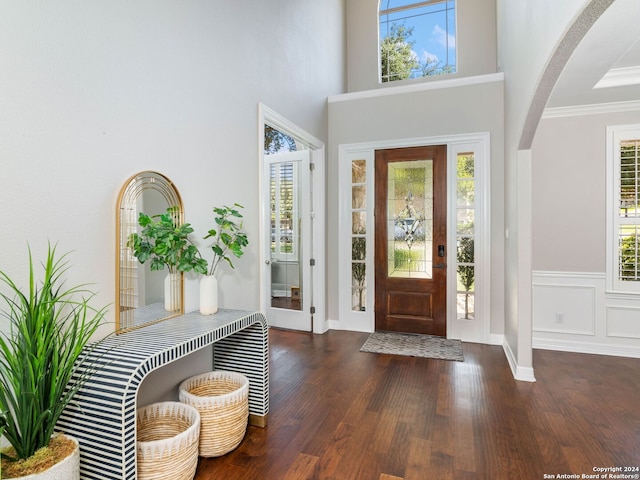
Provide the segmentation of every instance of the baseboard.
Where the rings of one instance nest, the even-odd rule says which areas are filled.
[[[534,369],[531,367],[523,367],[518,365],[515,356],[512,351],[508,343],[505,338],[505,340],[502,345],[514,378],[514,379],[519,381],[534,382],[536,381],[534,374]]]
[[[625,357],[636,358],[640,358],[640,347],[628,346],[599,343],[580,342],[576,342],[564,340],[546,339],[541,339],[533,337],[533,348],[545,350],[601,355]]]

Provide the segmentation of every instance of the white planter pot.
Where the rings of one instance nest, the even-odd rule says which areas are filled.
[[[79,445],[76,439],[67,435],[64,435],[74,441],[76,447],[73,453],[55,465],[43,472],[16,478],[20,480],[79,480],[80,476],[80,468]]]
[[[170,273],[165,277],[164,286],[164,293],[165,309],[170,312],[176,311],[180,309],[180,296],[181,292],[180,285],[181,287],[180,279],[181,281],[180,273]]]
[[[202,276],[200,283],[200,313],[203,315],[210,315],[216,313],[218,310],[218,285],[216,277],[212,275]]]

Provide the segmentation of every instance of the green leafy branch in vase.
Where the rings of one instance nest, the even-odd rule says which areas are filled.
[[[189,223],[180,223],[180,211],[178,207],[169,207],[165,213],[158,215],[150,216],[142,212],[139,213],[138,223],[143,228],[140,234],[134,233],[130,235],[127,244],[133,251],[134,256],[143,264],[150,260],[150,267],[151,271],[162,270],[167,266],[169,273],[186,272],[192,271],[202,274],[206,274],[208,265],[206,260],[202,258],[197,247],[192,242],[189,237],[194,230]]]
[[[208,275],[214,275],[215,272],[221,260],[225,260],[231,268],[235,268],[229,255],[239,258],[243,255],[243,248],[248,245],[247,235],[242,230],[242,215],[238,209],[245,207],[235,202],[232,206],[214,207],[213,211],[216,215],[215,222],[218,229],[210,229],[204,239],[216,239],[211,247],[214,255]]]

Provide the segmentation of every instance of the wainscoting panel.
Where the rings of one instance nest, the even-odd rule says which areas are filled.
[[[606,312],[607,318],[607,336],[612,337],[629,338],[640,339],[640,307],[618,306],[607,306]]]
[[[565,285],[561,284],[538,285],[533,284],[533,303],[538,306],[534,330],[555,333],[583,335],[595,335],[595,293],[596,289],[592,286]]]
[[[533,272],[532,284],[533,314],[533,348],[621,356],[640,357],[640,298],[612,296],[605,294],[605,273],[559,272]]]

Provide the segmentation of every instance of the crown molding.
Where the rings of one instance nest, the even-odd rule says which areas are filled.
[[[617,113],[635,111],[640,111],[640,101],[635,101],[617,102],[585,105],[562,107],[546,108],[542,116],[543,119],[554,118],[600,114]]]
[[[608,71],[594,87],[595,88],[608,88],[640,84],[640,66],[627,67],[615,68]]]

